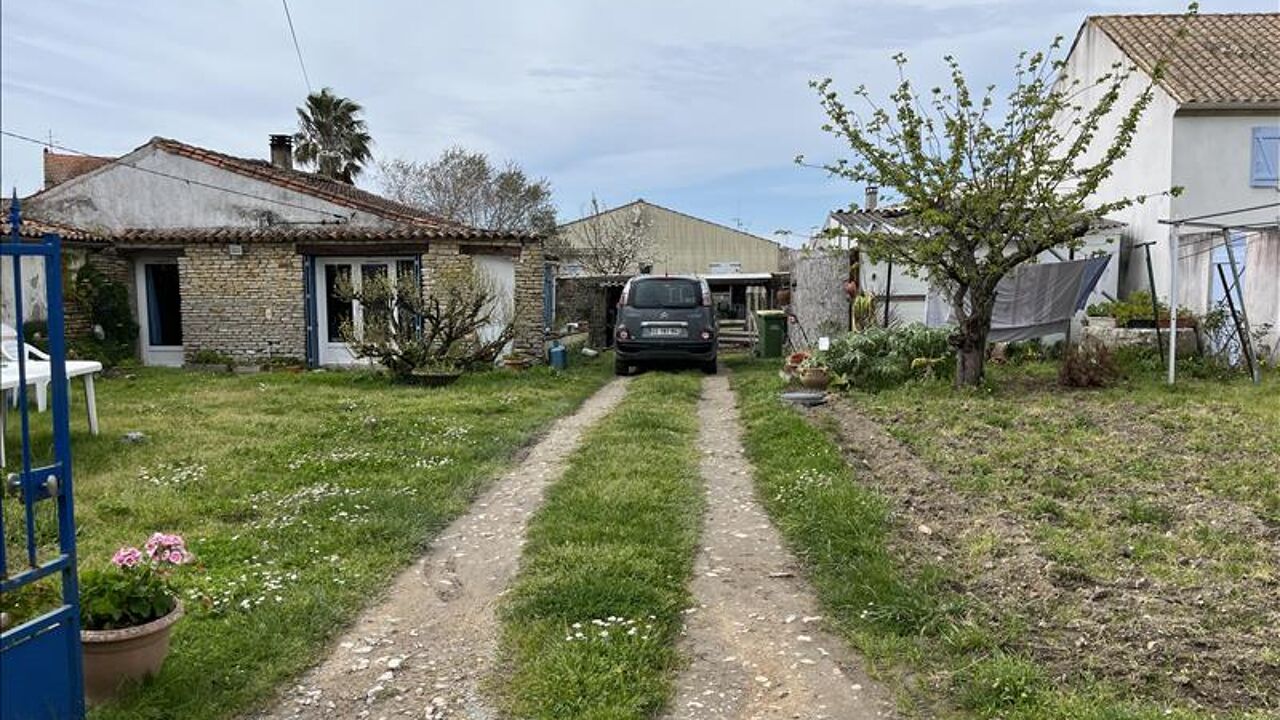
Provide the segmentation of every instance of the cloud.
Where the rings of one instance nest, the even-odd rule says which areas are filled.
[[[618,203],[643,194],[716,221],[738,216],[753,228],[808,227],[852,188],[791,164],[797,152],[818,160],[837,156],[842,148],[818,129],[823,120],[807,81],[831,75],[844,88],[865,82],[882,97],[896,79],[889,55],[901,49],[911,54],[913,71],[925,84],[946,79],[939,57],[953,52],[977,78],[999,81],[1019,49],[1044,46],[1055,34],[1071,35],[1089,12],[1180,11],[1180,0],[891,0],[723,1],[651,0],[641,3],[601,3],[595,0],[518,0],[448,3],[294,0],[293,17],[313,85],[330,86],[364,104],[378,157],[429,158],[455,143],[521,162],[530,173],[551,179],[566,217],[596,192]],[[291,129],[305,89],[280,5],[249,0],[202,4],[147,1],[67,0],[56,3],[5,3],[0,8],[4,41],[0,50],[0,119],[6,129],[40,136],[50,129],[63,143],[92,152],[120,152],[164,134],[240,155],[266,156],[266,134]],[[0,147],[0,182],[27,192],[39,187],[40,149],[5,139]],[[1269,0],[1206,3],[1204,10],[1265,9]]]

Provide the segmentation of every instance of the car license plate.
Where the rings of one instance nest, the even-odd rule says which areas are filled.
[[[677,338],[685,336],[685,329],[678,327],[652,327],[644,329],[646,337],[665,338]]]

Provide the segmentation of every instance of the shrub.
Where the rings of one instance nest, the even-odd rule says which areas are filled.
[[[106,277],[91,264],[86,262],[77,272],[70,293],[75,301],[88,310],[92,330],[89,336],[75,339],[72,344],[73,351],[79,356],[93,358],[108,367],[135,357],[138,328],[130,308],[128,291],[125,286]]]
[[[1119,367],[1109,348],[1099,341],[1089,339],[1076,346],[1067,349],[1063,356],[1059,372],[1059,383],[1066,387],[1088,388],[1107,387],[1120,378]]]
[[[945,374],[953,361],[953,354],[948,341],[949,330],[944,328],[929,328],[921,324],[914,323],[885,329],[877,327],[847,334],[833,342],[826,358],[828,367],[845,378],[851,386],[872,390],[892,387],[912,380]]]
[[[409,380],[418,372],[468,369],[491,365],[514,336],[513,313],[496,280],[480,268],[440,271],[429,293],[424,293],[416,277],[409,273],[393,278],[384,276],[365,279],[357,292],[347,280],[339,285],[339,293],[346,298],[357,300],[363,307],[364,326],[359,334],[349,320],[340,328],[344,339],[357,357],[377,360],[399,380]],[[498,332],[486,338],[481,333],[491,325],[501,326]]]

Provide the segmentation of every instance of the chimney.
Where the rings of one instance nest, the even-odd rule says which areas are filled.
[[[865,211],[871,211],[877,209],[878,199],[878,186],[872,184],[868,184],[865,189]]]
[[[271,164],[276,167],[288,170],[293,170],[293,137],[288,134],[269,134]]]

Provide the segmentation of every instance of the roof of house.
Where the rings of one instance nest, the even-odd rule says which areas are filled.
[[[609,214],[636,206],[647,206],[689,219],[755,240],[781,245],[774,241],[742,230],[653,203],[642,198],[638,199],[617,207],[605,209],[597,213],[560,224],[558,229],[563,229],[598,216]]]
[[[106,235],[90,229],[71,226],[67,224],[36,219],[22,218],[18,236],[31,239],[38,239],[47,234],[56,234],[69,241],[104,244],[108,242]],[[10,221],[10,209],[12,202],[8,199],[0,199],[0,242],[3,242],[12,235],[12,227]]]
[[[1280,13],[1227,13],[1187,16],[1170,14],[1090,16],[1085,22],[1099,28],[1145,72],[1152,75],[1163,60],[1164,71],[1157,83],[1176,100],[1185,105],[1252,105],[1280,103]]]
[[[277,167],[267,160],[236,157],[167,138],[155,137],[147,144],[172,154],[182,156],[295,191],[398,222],[432,225],[442,228],[464,228],[461,224],[411,206],[391,200],[348,184],[311,173]]]
[[[124,156],[116,158],[82,155],[66,155],[45,151],[46,187],[30,197],[38,198],[58,185],[81,175],[116,164],[133,167],[126,159],[141,150],[152,147],[167,153],[202,162],[222,169],[395,222],[431,226],[439,228],[467,228],[460,223],[361,189],[349,184],[304,171],[281,168],[264,159],[241,158],[163,137],[153,137],[150,141]],[[51,174],[58,182],[50,183]]]
[[[533,234],[486,230],[463,227],[436,227],[407,224],[389,226],[338,224],[280,225],[260,227],[232,226],[189,228],[127,228],[111,232],[109,238],[124,243],[181,244],[195,242],[336,242],[421,241],[440,240],[519,243],[534,241],[539,237]]]
[[[44,188],[49,188],[110,163],[117,159],[112,157],[58,153],[46,148],[43,155]]]

